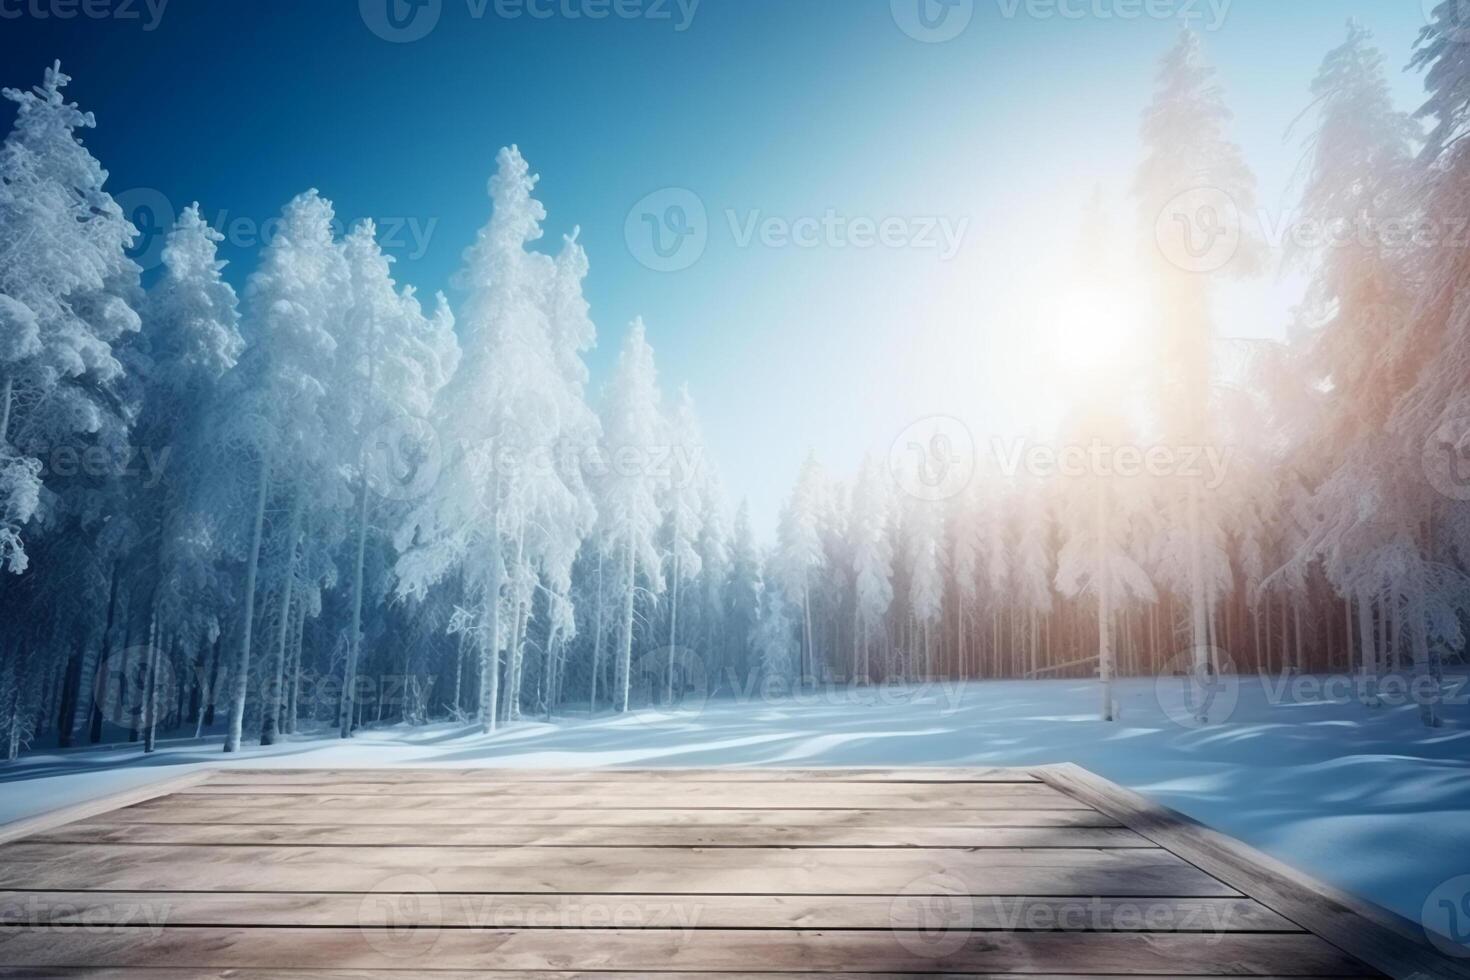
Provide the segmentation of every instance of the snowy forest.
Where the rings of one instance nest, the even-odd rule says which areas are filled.
[[[848,474],[824,468],[819,446],[795,478],[773,541],[758,540],[748,507],[730,499],[701,431],[696,392],[665,385],[641,321],[626,327],[611,377],[594,386],[585,356],[600,341],[583,288],[591,265],[570,221],[547,248],[533,167],[513,145],[493,161],[486,225],[464,252],[453,303],[400,282],[370,220],[340,232],[331,202],[313,189],[286,203],[239,296],[223,275],[216,231],[193,205],[169,232],[160,271],[146,276],[129,254],[138,231],[107,189],[107,172],[84,142],[98,120],[68,99],[59,62],[29,91],[5,90],[17,114],[0,156],[0,734],[9,760],[32,747],[217,735],[229,753],[310,731],[349,738],[362,726],[450,719],[482,726],[673,705],[693,696],[779,697],[794,690],[952,678],[1097,678],[1102,718],[1113,717],[1112,679],[1173,673],[1351,673],[1366,713],[1390,676],[1412,688],[1424,725],[1439,725],[1443,671],[1462,658],[1470,599],[1470,272],[1470,56],[1447,2],[1410,52],[1385,52],[1354,22],[1301,101],[1298,215],[1329,235],[1290,243],[1283,260],[1311,282],[1282,341],[1246,340],[1216,312],[1223,278],[1272,274],[1267,244],[1245,226],[1224,270],[1204,272],[1159,247],[1160,216],[1219,197],[1256,213],[1251,164],[1232,139],[1227,90],[1198,34],[1186,31],[1163,57],[1141,129],[1130,233],[1151,292],[1148,354],[1079,388],[1054,445],[1121,457],[1121,447],[1229,450],[1217,481],[1186,472],[1037,474],[971,459],[973,477],[949,494],[924,492],[948,442],[899,446]],[[1108,222],[1081,187],[1072,239],[1077,277],[1107,290]],[[1413,114],[1393,105],[1386,72],[1408,57],[1424,78],[1428,100]]]

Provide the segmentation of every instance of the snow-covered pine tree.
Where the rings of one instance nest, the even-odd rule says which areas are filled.
[[[749,501],[742,499],[735,516],[731,543],[729,571],[723,589],[723,609],[725,632],[722,641],[729,649],[725,656],[735,679],[747,679],[757,669],[756,634],[759,627],[761,600],[764,588],[761,559],[752,528]]]
[[[1187,29],[1162,61],[1152,104],[1146,112],[1142,129],[1145,157],[1135,180],[1146,268],[1156,285],[1157,408],[1165,443],[1183,448],[1215,445],[1209,409],[1213,328],[1210,309],[1215,277],[1251,276],[1260,268],[1260,240],[1246,222],[1256,211],[1256,184],[1238,146],[1229,140],[1227,131],[1231,118],[1213,67],[1203,57],[1199,35]],[[1229,559],[1212,502],[1198,479],[1179,477],[1168,500],[1171,528],[1166,540],[1164,561],[1169,584],[1189,597],[1191,642],[1199,668],[1208,661],[1211,596],[1222,592],[1211,584],[1230,577]],[[1184,237],[1178,249],[1164,247],[1160,231]],[[1200,248],[1206,264],[1199,270],[1186,261]],[[1222,248],[1219,258],[1210,258],[1212,248]]]
[[[678,628],[681,583],[687,579],[697,579],[701,569],[701,558],[697,546],[701,528],[703,504],[700,498],[700,466],[704,449],[692,398],[686,386],[681,386],[676,395],[672,411],[662,425],[667,438],[669,477],[663,487],[666,532],[664,536],[668,559],[667,581],[670,595],[668,646],[671,650],[680,646]],[[676,664],[671,656],[666,679],[666,699],[673,701]]]
[[[57,63],[46,70],[42,83],[31,91],[4,89],[3,96],[17,105],[15,125],[0,148],[0,572],[22,573],[28,565],[24,531],[44,505],[40,453],[81,440],[111,452],[123,449],[127,422],[113,396],[124,372],[113,348],[141,325],[130,303],[135,302],[139,269],[125,253],[137,231],[104,187],[108,174],[80,141],[78,131],[95,127],[94,117],[63,97],[69,80]]]
[[[796,486],[781,513],[778,526],[776,551],[773,557],[772,573],[765,580],[784,590],[788,604],[800,610],[800,622],[803,639],[798,673],[803,683],[816,675],[811,622],[812,577],[824,567],[825,559],[819,528],[827,479],[813,452],[803,464]]]
[[[606,464],[599,503],[604,517],[603,544],[613,561],[618,601],[618,629],[614,707],[625,713],[629,708],[635,608],[641,580],[655,596],[664,592],[663,557],[657,542],[661,518],[658,501],[665,481],[655,465],[661,440],[660,398],[653,350],[647,341],[644,323],[640,318],[631,324],[603,399],[603,453]]]
[[[338,353],[338,378],[332,388],[333,416],[343,428],[344,444],[359,448],[343,462],[355,468],[355,499],[350,563],[351,613],[338,728],[343,739],[351,736],[362,628],[367,550],[376,508],[402,508],[401,497],[419,492],[419,467],[433,467],[432,455],[439,450],[426,426],[437,397],[457,368],[459,353],[447,301],[439,295],[434,315],[427,317],[411,289],[400,290],[392,277],[391,257],[381,252],[373,222],[365,221],[356,225],[342,243],[349,277],[348,310],[344,318]],[[381,590],[374,597],[379,603],[386,599]]]
[[[874,633],[881,631],[893,599],[893,558],[889,533],[891,503],[888,473],[870,457],[864,457],[854,489],[850,529],[855,622],[854,641],[859,647],[854,656],[854,675],[863,683],[872,683],[872,647]]]

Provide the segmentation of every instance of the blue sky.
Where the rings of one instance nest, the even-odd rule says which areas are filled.
[[[931,44],[904,33],[919,0],[702,0],[629,0],[419,0],[395,9],[417,40],[392,42],[387,0],[150,0],[0,0],[0,83],[27,87],[54,57],[76,78],[70,93],[99,118],[89,142],[112,174],[111,190],[162,210],[197,200],[223,232],[237,282],[250,270],[263,223],[297,192],[317,186],[347,219],[377,217],[399,259],[398,276],[426,293],[445,288],[489,209],[484,187],[498,147],[516,142],[542,177],[549,247],[578,224],[593,265],[588,291],[601,335],[593,376],[604,378],[626,322],[644,314],[667,392],[689,383],[732,496],[748,495],[765,532],[809,447],[842,474],[924,415],[954,414],[983,436],[1042,428],[1058,402],[1043,348],[1068,345],[1066,334],[1037,336],[1028,312],[1069,259],[1083,202],[1100,184],[1122,222],[1130,217],[1127,191],[1156,60],[1178,31],[1178,19],[1123,16],[1139,9],[1194,12],[1238,117],[1235,132],[1260,180],[1264,207],[1287,207],[1300,143],[1284,141],[1323,53],[1340,41],[1349,15],[1372,26],[1397,71],[1425,18],[1413,0],[1021,0],[957,0],[970,22],[953,40]],[[705,220],[698,262],[671,273],[648,268],[646,243],[630,249],[626,225],[669,218],[667,187],[692,192]],[[1223,333],[1279,336],[1297,285],[1266,280],[1232,289],[1221,304]],[[860,247],[862,221],[904,220],[910,246],[963,228],[955,254],[922,247]],[[767,220],[838,222],[812,249],[747,231]],[[1407,74],[1395,79],[1404,108],[1417,107],[1421,80]],[[629,15],[591,19],[600,8]]]

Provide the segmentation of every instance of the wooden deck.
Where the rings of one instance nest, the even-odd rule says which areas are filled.
[[[476,770],[216,770],[0,830],[0,977],[207,980],[338,980],[380,978],[531,980],[830,976],[1071,977],[1202,976],[1467,978],[1470,970],[1429,950],[1410,924],[1306,879],[1233,842],[1070,766],[1026,770],[779,770],[532,772]]]

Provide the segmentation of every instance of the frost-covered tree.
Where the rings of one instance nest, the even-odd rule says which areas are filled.
[[[124,372],[114,347],[141,326],[134,307],[139,270],[125,252],[137,232],[104,187],[108,174],[80,141],[79,131],[95,127],[94,117],[63,97],[69,80],[58,63],[46,70],[42,84],[30,91],[4,89],[3,97],[16,104],[16,122],[0,150],[0,569],[20,574],[28,565],[24,536],[28,525],[45,517],[41,458],[57,449],[95,447],[113,455],[124,452],[127,421],[115,396]]]
[[[696,579],[700,572],[702,559],[697,546],[702,527],[703,504],[700,498],[700,465],[704,447],[691,396],[686,386],[681,386],[676,395],[673,408],[663,426],[667,437],[669,476],[664,486],[665,540],[668,555],[669,619],[668,645],[671,649],[679,646],[678,629],[680,586],[685,579]],[[666,682],[668,700],[673,700],[674,664],[671,657]]]
[[[1238,146],[1226,134],[1232,118],[1213,68],[1204,59],[1199,35],[1187,29],[1161,63],[1153,102],[1146,111],[1142,131],[1145,155],[1134,185],[1145,244],[1146,265],[1156,285],[1157,328],[1154,335],[1158,408],[1166,443],[1179,447],[1214,446],[1209,400],[1214,329],[1211,316],[1212,285],[1218,277],[1254,275],[1260,265],[1260,242],[1246,222],[1255,212],[1255,181]],[[1220,582],[1229,582],[1229,561],[1218,520],[1200,480],[1182,475],[1172,483],[1168,501],[1172,529],[1164,545],[1168,583],[1189,597],[1191,642],[1200,665],[1208,658],[1211,597],[1221,594]]]
[[[810,454],[803,465],[796,487],[780,514],[776,546],[771,573],[767,575],[767,581],[784,590],[789,604],[799,609],[803,640],[800,673],[803,681],[815,675],[811,620],[812,576],[826,564],[820,532],[826,485],[826,478],[814,454]]]
[[[1062,540],[1056,575],[1057,590],[1066,597],[1087,596],[1096,606],[1098,638],[1098,670],[1102,691],[1102,721],[1117,720],[1113,684],[1118,671],[1112,635],[1116,612],[1131,600],[1151,603],[1157,600],[1153,585],[1135,556],[1129,537],[1137,510],[1149,500],[1139,478],[1121,479],[1111,473],[1089,472],[1086,476],[1070,480],[1064,492],[1065,505],[1061,524]],[[1111,448],[1135,444],[1124,421],[1109,415],[1105,405],[1081,414],[1071,425],[1071,437],[1075,444],[1097,443]]]
[[[229,727],[224,751],[235,752],[240,745],[250,681],[258,583],[263,554],[270,559],[271,581],[278,603],[275,635],[266,638],[269,660],[261,680],[262,740],[274,740],[282,692],[275,678],[285,650],[304,529],[310,516],[347,512],[349,496],[341,476],[337,422],[329,416],[329,392],[348,283],[347,263],[333,234],[333,207],[312,190],[290,201],[245,290],[245,333],[248,346],[234,370],[225,379],[211,439],[224,458],[221,466],[239,468],[249,491],[236,497],[238,482],[219,474],[206,507],[227,520],[232,515],[249,528],[237,543],[245,568],[239,648],[232,671]]]
[[[697,624],[702,640],[699,644],[699,652],[702,658],[713,665],[720,681],[724,681],[731,668],[722,641],[726,626],[726,611],[724,607],[725,586],[730,573],[730,543],[728,539],[727,506],[721,481],[709,465],[701,466],[700,494],[701,510],[699,530],[695,545],[700,561],[698,584],[699,611]]]
[[[441,294],[434,314],[426,317],[411,288],[400,290],[392,277],[391,258],[381,251],[373,222],[364,220],[351,231],[343,245],[349,279],[348,300],[337,356],[338,375],[333,386],[334,417],[342,426],[345,445],[359,447],[355,457],[343,461],[355,467],[355,510],[351,564],[351,616],[344,669],[339,734],[344,738],[351,736],[362,628],[367,551],[374,505],[394,504],[425,489],[417,485],[423,477],[432,478],[433,454],[439,451],[427,427],[437,396],[452,376],[460,357],[447,302]]]
[[[755,637],[760,621],[760,607],[764,586],[761,559],[752,528],[748,500],[742,500],[736,512],[731,542],[729,571],[723,587],[724,643],[728,650],[724,658],[735,676],[746,676],[755,666]]]
[[[435,428],[444,447],[444,470],[426,500],[416,509],[398,535],[400,591],[417,596],[461,568],[481,614],[476,630],[481,654],[481,724],[493,731],[500,717],[519,717],[526,635],[540,576],[550,566],[569,569],[591,514],[580,481],[571,483],[572,471],[558,462],[570,391],[582,380],[569,374],[565,355],[585,343],[569,320],[565,297],[559,297],[557,262],[526,247],[541,238],[545,209],[532,195],[537,181],[515,146],[500,151],[497,172],[489,183],[494,213],[467,254],[459,282],[469,292],[460,317],[463,354],[458,372],[440,397]],[[561,274],[580,284],[581,267],[575,252],[568,255],[571,270]],[[507,694],[501,700],[501,652],[506,651]],[[553,315],[565,331],[553,342]]]
[[[944,586],[943,570],[946,563],[942,535],[942,511],[936,502],[908,497],[905,527],[908,549],[907,559],[908,575],[908,606],[918,633],[919,651],[914,655],[915,661],[921,662],[925,680],[933,677],[932,633],[941,623]]]
[[[762,594],[759,621],[754,639],[754,648],[758,658],[760,678],[765,690],[772,694],[779,694],[790,690],[800,680],[800,610],[788,597],[784,588],[767,588]],[[779,570],[767,567],[766,578],[772,580],[780,576]],[[768,566],[776,560],[774,555],[767,559]]]
[[[885,470],[867,456],[860,469],[854,489],[850,529],[854,601],[854,672],[863,683],[872,681],[871,650],[874,631],[879,629],[889,611],[893,598],[892,570],[893,558],[889,537],[890,499],[888,476]]]
[[[666,481],[656,465],[662,432],[656,366],[641,318],[631,325],[604,395],[603,416],[603,455],[606,462],[599,499],[603,544],[615,564],[618,601],[618,636],[614,706],[625,713],[629,707],[635,610],[640,580],[653,595],[664,592],[663,557],[657,544],[661,518],[659,499]]]
[[[225,264],[216,257],[217,244],[224,238],[205,223],[196,204],[186,208],[168,234],[162,254],[163,272],[142,303],[143,331],[127,358],[144,392],[131,436],[140,456],[149,462],[150,477],[128,480],[128,510],[146,543],[129,569],[129,587],[137,596],[149,595],[149,633],[190,659],[219,638],[231,591],[218,566],[207,523],[199,512],[205,482],[215,477],[209,462],[207,415],[199,409],[215,401],[222,379],[235,366],[243,348],[235,291],[221,278]],[[152,684],[156,663],[149,672]]]

